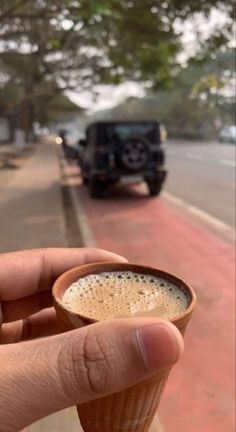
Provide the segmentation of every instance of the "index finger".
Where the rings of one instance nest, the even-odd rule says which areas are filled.
[[[39,249],[0,254],[0,299],[5,301],[19,299],[41,291],[51,289],[52,285],[58,276],[72,267],[94,262],[103,261],[127,261],[119,255],[101,249],[91,248],[47,248],[45,249]]]

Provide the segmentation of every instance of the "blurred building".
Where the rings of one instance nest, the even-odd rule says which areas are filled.
[[[7,115],[3,114],[3,111],[2,114],[0,109],[0,144],[3,143],[5,144],[13,142],[14,136],[15,120],[13,115]]]

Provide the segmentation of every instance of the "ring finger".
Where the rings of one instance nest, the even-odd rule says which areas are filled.
[[[3,324],[0,334],[0,344],[4,344],[15,343],[22,341],[53,335],[61,332],[61,328],[58,323],[56,316],[55,310],[53,308],[49,308],[30,316],[25,319],[16,321],[12,323]]]

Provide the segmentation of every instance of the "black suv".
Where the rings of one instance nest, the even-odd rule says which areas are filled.
[[[127,184],[141,182],[143,179],[147,184],[150,195],[154,196],[159,194],[166,176],[166,171],[164,167],[164,154],[161,144],[160,128],[158,122],[151,121],[135,122],[111,121],[113,122],[97,122],[92,124],[87,128],[86,135],[86,140],[80,140],[80,146],[81,150],[80,159],[83,182],[89,185],[90,193],[91,197],[97,197],[101,195],[110,184],[120,181]]]

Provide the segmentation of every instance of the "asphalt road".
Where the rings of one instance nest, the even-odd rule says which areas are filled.
[[[198,306],[193,318],[190,330],[187,334],[185,354],[171,375],[159,411],[160,418],[165,432],[227,432],[233,432],[233,368],[233,315],[235,278],[234,273],[235,256],[233,246],[190,215],[167,203],[166,191],[159,197],[149,199],[145,185],[125,187],[118,186],[111,188],[109,193],[101,199],[94,200],[89,197],[88,188],[81,184],[76,174],[76,167],[68,166],[64,177],[70,185],[74,185],[75,197],[74,201],[76,213],[80,216],[80,222],[90,246],[93,237],[93,244],[101,248],[114,251],[126,257],[129,261],[160,268],[176,275],[185,280],[197,291]],[[188,208],[198,210],[201,215],[205,211],[193,205],[194,193],[192,193],[187,204]],[[191,180],[191,170],[187,177],[184,172],[186,184]]]
[[[187,142],[183,143],[176,141],[168,141],[165,146],[167,157],[167,163],[169,174],[165,187],[166,192],[172,197],[176,197],[189,205],[191,205],[213,217],[233,227],[235,226],[235,145],[214,143],[208,144],[195,143]]]

